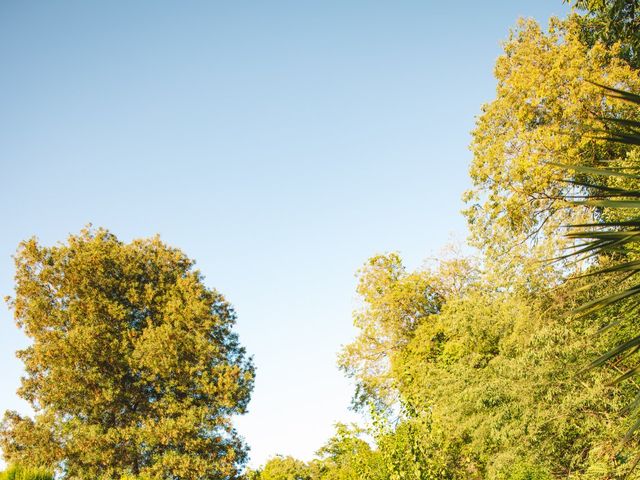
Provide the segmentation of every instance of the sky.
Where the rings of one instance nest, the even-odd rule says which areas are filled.
[[[429,1],[164,1],[108,2],[3,0],[0,9],[0,297],[13,293],[13,255],[20,240],[36,235],[44,245],[53,245],[89,223],[107,228],[124,241],[157,234],[195,259],[209,286],[221,291],[238,313],[237,333],[258,367],[249,413],[235,421],[251,450],[251,465],[258,466],[275,453],[309,459],[332,433],[334,422],[360,419],[349,407],[354,385],[336,367],[337,352],[356,335],[350,315],[357,305],[355,271],[373,254],[398,251],[409,268],[417,268],[452,242],[464,242],[466,232],[461,195],[470,185],[468,174],[470,133],[482,105],[494,97],[493,66],[509,30],[521,15],[545,22],[551,14],[564,15],[569,8],[559,0],[433,2]],[[29,413],[28,405],[15,395],[23,369],[13,352],[27,344],[5,303],[0,305],[0,412],[10,408]]]

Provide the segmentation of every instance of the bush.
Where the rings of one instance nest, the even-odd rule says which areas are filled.
[[[54,480],[54,476],[48,469],[44,468],[25,467],[14,465],[8,468],[4,471],[0,473],[0,480]]]
[[[546,469],[542,467],[528,464],[516,464],[515,469],[514,467],[509,476],[509,480],[550,480],[553,478]]]

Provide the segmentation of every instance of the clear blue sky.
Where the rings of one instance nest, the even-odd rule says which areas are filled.
[[[482,103],[492,99],[495,86],[491,71],[502,41],[519,15],[532,16],[546,23],[547,16],[568,11],[560,0],[430,2],[426,1],[112,1],[108,2],[4,0],[0,6],[0,295],[12,293],[12,255],[19,241],[36,234],[44,244],[53,244],[90,222],[108,228],[123,240],[156,234],[196,259],[209,285],[222,291],[238,310],[240,339],[255,358],[258,379],[248,415],[237,422],[250,447],[254,466],[276,452],[309,458],[331,433],[334,421],[355,418],[347,409],[353,388],[335,366],[336,352],[354,336],[350,314],[355,305],[355,271],[371,254],[399,250],[411,269],[439,251],[451,238],[465,239],[460,196],[468,186],[469,134]],[[22,369],[13,352],[25,343],[4,303],[0,308],[0,409],[28,410],[15,395]]]

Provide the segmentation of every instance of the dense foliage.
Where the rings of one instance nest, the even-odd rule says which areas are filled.
[[[575,0],[570,2],[580,10],[588,13],[580,18],[583,33],[582,37],[586,44],[591,44],[600,41],[608,45],[619,43],[622,47],[622,56],[637,68],[640,64],[640,1],[636,0]]]
[[[129,474],[151,479],[233,479],[245,460],[246,450],[231,424],[231,416],[245,411],[253,383],[253,368],[232,330],[236,314],[221,294],[206,287],[192,260],[155,238],[123,243],[106,230],[84,230],[78,235],[71,235],[66,243],[47,248],[34,239],[23,242],[16,255],[16,291],[10,303],[19,326],[33,342],[18,353],[27,371],[18,394],[32,404],[36,416],[31,418],[7,411],[0,432],[0,441],[5,459],[13,464],[57,468],[67,479],[116,479]]]
[[[523,480],[640,478],[639,430],[640,386],[636,383],[640,345],[636,318],[640,288],[631,278],[640,271],[637,243],[640,219],[640,97],[615,94],[628,102],[613,101],[599,84],[640,92],[638,1],[576,0],[576,12],[563,19],[552,19],[547,30],[533,20],[521,20],[511,33],[495,66],[496,98],[484,106],[472,134],[471,189],[464,194],[474,256],[455,255],[428,268],[408,270],[397,252],[372,256],[358,273],[359,307],[353,315],[359,335],[339,353],[338,365],[355,383],[354,407],[367,414],[368,427],[337,424],[335,433],[310,462],[278,455],[258,469],[240,473],[247,451],[231,425],[230,416],[244,412],[253,383],[253,368],[231,330],[236,315],[220,294],[205,287],[191,260],[155,239],[124,244],[106,231],[86,231],[55,247],[43,247],[35,240],[23,242],[16,258],[16,297],[10,301],[17,321],[34,343],[19,354],[28,372],[19,393],[35,407],[34,419],[7,412],[0,434],[4,457],[17,464],[57,468],[68,479],[232,479],[242,475],[249,480]],[[47,478],[47,471],[11,467],[0,479]]]
[[[477,248],[476,258],[454,257],[430,269],[407,271],[397,253],[373,256],[359,272],[357,290],[362,302],[353,319],[360,335],[340,353],[339,365],[356,383],[355,407],[369,411],[368,443],[358,435],[360,449],[344,448],[340,461],[327,462],[322,455],[306,464],[297,460],[301,479],[345,478],[416,479],[479,479],[516,480],[640,478],[637,434],[624,438],[638,416],[628,406],[640,404],[639,387],[633,379],[635,361],[616,347],[637,335],[634,299],[623,299],[605,308],[590,308],[635,284],[628,277],[602,277],[602,273],[638,272],[636,248],[620,244],[630,220],[637,221],[638,142],[611,140],[621,128],[640,130],[636,105],[612,101],[596,83],[640,91],[640,77],[637,67],[637,24],[635,2],[577,2],[586,14],[551,20],[547,32],[532,20],[522,20],[511,34],[496,65],[496,99],[484,106],[473,134],[472,189],[465,194],[472,245]],[[588,232],[601,226],[623,229],[609,250],[583,250],[589,257],[580,261],[566,252],[582,251],[578,241],[601,241],[597,235],[565,235],[564,224],[586,224]],[[275,458],[252,476],[257,479],[281,479],[272,468],[284,459]],[[620,198],[621,191],[635,203],[619,209],[600,200]],[[350,446],[355,434],[345,438],[342,428],[328,444]],[[601,368],[584,370],[594,359]],[[603,161],[610,170],[603,175]]]
[[[48,469],[42,468],[25,467],[17,465],[12,465],[4,471],[0,473],[0,480],[54,480],[54,476]]]
[[[565,20],[551,19],[548,34],[534,20],[521,20],[504,45],[504,54],[496,61],[495,74],[497,79],[496,98],[482,107],[482,113],[478,118],[471,145],[473,156],[469,172],[474,186],[465,195],[472,244],[482,249],[487,261],[494,261],[493,269],[505,269],[518,264],[531,253],[539,255],[532,247],[536,240],[547,239],[547,244],[540,249],[548,249],[552,240],[562,245],[562,235],[558,235],[559,225],[590,218],[590,213],[568,207],[562,196],[573,187],[560,180],[565,174],[550,166],[550,162],[595,166],[601,161],[616,158],[625,158],[632,150],[627,146],[610,142],[587,133],[602,128],[601,116],[637,116],[635,109],[622,103],[606,102],[603,90],[590,81],[635,90],[640,89],[639,73],[620,57],[620,43],[609,48],[603,44],[585,45],[581,40],[581,27],[577,17],[572,16]]]

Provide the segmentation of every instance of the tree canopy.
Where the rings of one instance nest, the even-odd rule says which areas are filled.
[[[497,268],[508,263],[509,257],[502,257],[507,252],[535,252],[530,247],[544,239],[562,245],[562,236],[556,234],[561,225],[590,218],[588,212],[568,207],[562,198],[571,188],[562,172],[552,164],[567,163],[594,166],[600,161],[625,157],[630,149],[626,145],[615,144],[585,133],[602,128],[600,117],[617,115],[632,118],[639,114],[627,105],[607,102],[602,89],[590,82],[635,89],[640,89],[640,78],[637,71],[620,57],[620,43],[609,46],[599,42],[589,46],[582,41],[579,17],[571,16],[565,20],[551,19],[547,33],[535,20],[521,20],[504,45],[504,52],[496,62],[495,73],[497,81],[496,98],[482,107],[482,113],[477,120],[471,145],[473,157],[469,171],[473,186],[465,195],[468,206],[465,212],[469,222],[472,243],[483,250],[488,260],[498,258]]]
[[[622,48],[622,56],[636,68],[640,67],[640,1],[636,0],[574,0],[569,2],[579,10],[587,13],[579,18],[582,28],[582,37],[585,43],[590,44],[600,41],[608,45],[619,43]]]
[[[106,230],[85,230],[52,247],[42,246],[35,238],[22,242],[15,257],[16,273],[15,297],[8,299],[18,325],[32,341],[28,347],[18,352],[27,372],[18,393],[35,409],[33,419],[8,411],[0,432],[0,440],[6,461],[27,465],[54,467],[70,479],[115,479],[127,474],[152,479],[234,479],[246,459],[246,448],[232,426],[232,416],[245,412],[253,384],[254,368],[232,329],[237,315],[221,294],[205,286],[203,276],[184,253],[161,242],[158,237],[124,243]]]
[[[637,323],[640,221],[640,97],[626,91],[640,91],[640,33],[638,1],[574,0],[574,11],[565,19],[552,18],[547,29],[530,19],[520,20],[507,39],[495,66],[496,98],[483,106],[472,135],[471,189],[464,194],[472,253],[440,260],[427,268],[408,269],[399,253],[374,254],[357,273],[358,305],[352,317],[358,335],[339,352],[338,367],[355,382],[354,407],[365,413],[366,426],[337,424],[334,433],[309,461],[278,455],[258,469],[242,472],[248,450],[233,428],[232,416],[246,412],[255,370],[233,331],[235,312],[220,293],[207,287],[191,259],[155,238],[123,243],[106,230],[86,230],[53,247],[42,246],[35,238],[21,243],[16,256],[16,292],[9,301],[17,323],[33,342],[18,354],[27,370],[18,393],[34,407],[34,418],[7,411],[0,429],[0,444],[13,472],[27,471],[48,477],[54,468],[67,479],[196,480],[551,480],[640,479],[640,388],[638,384],[640,339]]]
[[[497,96],[482,109],[473,132],[470,174],[473,185],[465,197],[474,256],[442,261],[433,268],[408,270],[397,253],[374,255],[358,273],[359,304],[353,319],[359,335],[340,352],[339,367],[356,382],[354,405],[370,413],[367,431],[374,440],[355,455],[341,454],[331,463],[321,454],[307,465],[306,475],[313,480],[324,478],[549,480],[554,478],[585,479],[640,478],[638,433],[623,441],[640,398],[633,374],[637,372],[637,302],[624,298],[605,309],[584,309],[637,286],[624,276],[638,271],[637,242],[638,141],[610,141],[623,129],[634,130],[637,140],[639,110],[633,104],[612,101],[598,84],[639,91],[634,2],[576,2],[587,14],[551,20],[547,31],[533,20],[521,20],[504,44],[504,52],[496,62]],[[565,256],[568,246],[594,254],[579,262]],[[339,432],[327,445],[352,445]],[[581,224],[584,231],[565,236],[567,224]],[[356,449],[335,447],[328,451],[353,453]],[[595,359],[604,368],[584,370]],[[629,201],[619,209],[605,202]],[[612,239],[605,252],[601,248],[604,237]],[[618,275],[600,278],[602,272]]]

